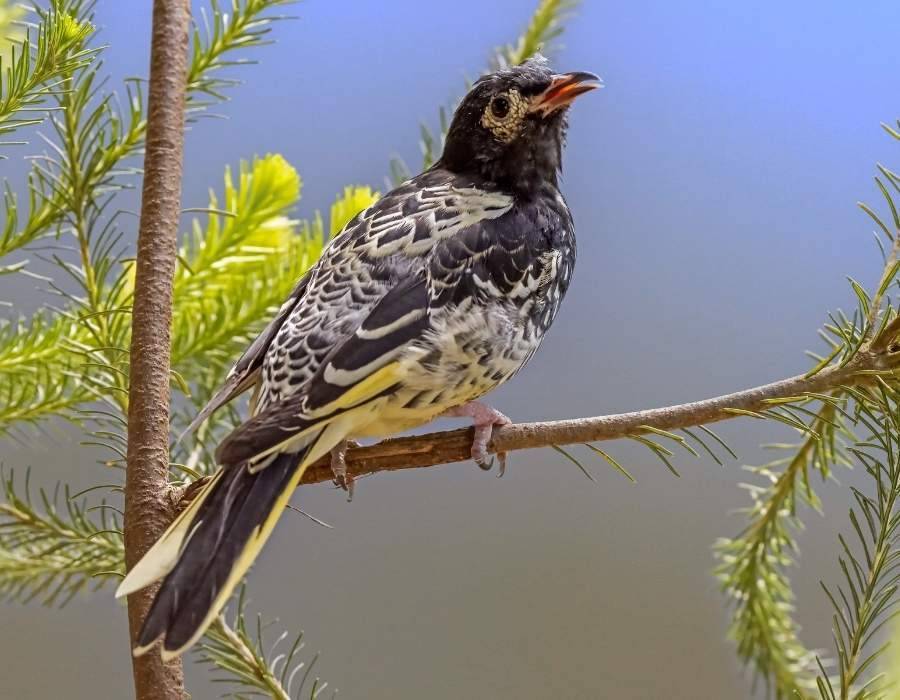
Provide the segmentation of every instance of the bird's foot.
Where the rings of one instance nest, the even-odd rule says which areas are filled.
[[[348,440],[343,440],[331,449],[331,466],[334,477],[334,483],[348,493],[348,502],[352,501],[354,490],[355,479],[352,475],[348,474],[346,462],[346,453],[349,447],[357,447],[360,445],[354,441]]]
[[[182,489],[178,490],[173,494],[175,498],[175,510],[177,516],[191,504],[206,484],[211,480],[212,476],[202,476],[190,483]]]
[[[510,419],[504,414],[491,407],[477,401],[473,401],[450,409],[441,415],[449,417],[469,417],[473,419],[474,429],[474,437],[471,449],[472,458],[480,468],[487,470],[491,469],[494,461],[488,454],[487,447],[491,439],[494,426],[503,426],[511,423]],[[497,458],[499,465],[498,477],[502,477],[505,472],[506,464],[506,452],[497,452]]]

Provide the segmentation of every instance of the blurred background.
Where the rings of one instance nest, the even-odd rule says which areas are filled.
[[[493,394],[492,403],[518,421],[549,419],[625,411],[703,398],[805,371],[827,311],[854,305],[847,274],[872,288],[881,269],[869,222],[855,202],[878,200],[872,178],[877,160],[897,168],[897,148],[878,125],[900,117],[896,47],[898,3],[585,1],[572,19],[552,62],[559,70],[590,70],[602,75],[608,88],[579,100],[573,111],[562,186],[576,219],[580,258],[569,297],[542,350],[516,381]],[[637,476],[636,485],[587,456],[596,485],[551,449],[514,454],[504,480],[466,463],[363,480],[352,504],[328,485],[303,489],[294,502],[335,527],[328,531],[289,511],[250,576],[250,609],[306,634],[307,650],[322,652],[315,671],[345,698],[741,698],[754,696],[726,637],[728,618],[713,575],[712,542],[742,529],[734,510],[748,505],[741,466],[769,460],[759,445],[790,437],[769,425],[737,420],[720,428],[741,459],[722,466],[678,458],[679,480],[645,450],[615,443],[609,450]],[[254,155],[280,151],[305,179],[300,214],[326,209],[345,183],[370,184],[383,191],[390,156],[398,155],[417,170],[419,121],[436,126],[437,107],[461,95],[466,77],[477,77],[494,46],[515,40],[533,10],[534,0],[357,3],[310,0],[290,8],[299,19],[276,26],[276,45],[254,51],[262,65],[241,69],[232,102],[213,110],[229,118],[196,123],[187,136],[184,206],[206,206],[208,187],[220,189],[223,167]],[[127,698],[132,691],[125,614],[108,593],[78,597],[60,613],[37,606],[0,605],[0,644],[6,698]],[[806,512],[799,565],[793,572],[803,639],[811,648],[830,648],[830,610],[817,581],[838,578],[836,532],[847,529],[848,484],[864,480],[840,470],[839,482],[821,487],[825,515]],[[28,445],[2,444],[2,462],[17,469],[32,465],[35,484],[88,486],[108,477],[89,449],[72,449],[73,432],[52,427]],[[96,13],[114,82],[147,72],[151,2],[99,0]],[[3,278],[0,295],[25,314],[40,302],[35,279]],[[186,665],[193,698],[218,697],[206,669]],[[0,167],[14,181],[26,171],[16,153]]]

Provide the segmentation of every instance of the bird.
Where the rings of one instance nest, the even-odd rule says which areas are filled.
[[[265,543],[307,467],[329,453],[336,481],[349,490],[345,454],[354,439],[389,436],[427,423],[440,416],[469,417],[475,425],[471,456],[478,465],[489,469],[488,448],[493,428],[510,422],[506,416],[478,399],[514,376],[536,352],[553,321],[570,284],[576,257],[574,223],[559,184],[569,108],[575,98],[603,84],[590,72],[553,73],[546,58],[538,55],[516,66],[503,67],[477,80],[455,110],[440,157],[431,167],[393,189],[355,217],[332,240],[268,324],[233,366],[220,389],[192,422],[191,430],[233,398],[251,389],[250,417],[227,435],[215,451],[218,470],[124,579],[116,594],[124,597],[162,579],[132,651],[138,656],[159,644],[163,660],[175,658],[193,645],[215,619]],[[498,454],[502,474],[506,455]]]

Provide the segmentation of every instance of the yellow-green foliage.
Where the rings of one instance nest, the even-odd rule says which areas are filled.
[[[218,373],[235,358],[254,332],[267,320],[270,310],[277,308],[304,271],[319,257],[323,244],[321,225],[317,218],[311,223],[290,218],[301,192],[301,180],[295,169],[280,155],[268,155],[240,164],[236,183],[230,169],[226,170],[222,201],[212,192],[210,196],[210,209],[205,228],[195,219],[192,233],[181,247],[174,288],[173,367],[190,381]]]
[[[213,297],[216,291],[228,286],[235,274],[251,273],[264,263],[268,256],[284,250],[295,231],[296,222],[288,218],[288,212],[298,201],[301,189],[301,180],[295,169],[279,155],[268,155],[250,162],[241,162],[236,185],[230,168],[226,168],[222,201],[211,190],[209,206],[211,212],[205,229],[197,219],[193,223],[193,233],[180,250],[180,264],[175,274],[174,291],[176,306],[183,308],[191,302]]]
[[[10,58],[10,48],[16,43],[21,40],[22,34],[21,28],[14,23],[21,19],[25,12],[24,8],[19,5],[12,4],[7,0],[0,0],[0,56],[5,64]]]
[[[572,0],[541,0],[526,29],[519,38],[515,45],[506,47],[499,52],[503,60],[510,65],[516,65],[521,63],[537,52],[545,50],[546,46],[563,32],[566,17],[578,3]]]
[[[329,236],[332,237],[341,231],[355,215],[371,205],[380,197],[380,193],[374,192],[369,186],[347,186],[331,206],[330,215]]]

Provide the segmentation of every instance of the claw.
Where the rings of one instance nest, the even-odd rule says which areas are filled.
[[[497,478],[502,478],[505,474],[507,459],[507,452],[501,452],[496,454],[499,462],[499,467],[497,475]]]
[[[475,459],[476,463],[482,470],[486,471],[490,471],[493,467],[495,459],[492,456],[489,461],[486,459],[479,460]]]
[[[347,440],[343,440],[331,450],[331,466],[334,477],[334,484],[346,491],[348,496],[347,501],[351,502],[353,497],[355,480],[354,477],[347,472],[346,457],[346,453],[349,447],[358,447],[358,443]]]
[[[490,470],[495,462],[493,456],[488,463],[489,454],[487,448],[492,436],[493,427],[507,425],[512,421],[502,413],[490,407],[476,401],[452,408],[441,415],[459,417],[472,417],[474,424],[474,436],[471,451],[472,458],[481,469]],[[495,454],[499,464],[498,477],[502,477],[506,468],[506,452]]]

